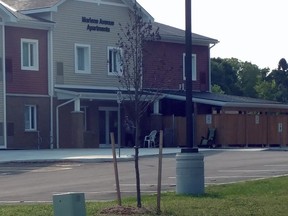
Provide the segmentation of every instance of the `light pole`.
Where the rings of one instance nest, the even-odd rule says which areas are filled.
[[[186,27],[185,36],[186,44],[185,65],[186,87],[185,85],[186,93],[186,144],[187,148],[182,148],[180,153],[176,154],[176,194],[185,194],[200,195],[204,193],[204,162],[203,160],[204,156],[198,152],[198,148],[194,148],[193,127],[193,115],[192,88],[192,45],[191,8],[192,7],[191,0],[185,0],[185,9]]]
[[[186,93],[186,136],[187,148],[180,151],[185,152],[198,152],[198,148],[194,146],[194,134],[193,115],[194,111],[192,99],[193,95],[192,94],[193,90],[192,73],[192,33],[191,18],[192,20],[191,11],[191,1],[193,0],[186,0],[185,4],[186,16],[186,24],[185,39],[186,43],[185,50],[185,67],[186,87],[185,85]]]
[[[119,159],[120,157],[121,141],[121,121],[120,123],[121,119],[121,104],[123,99],[122,94],[122,92],[121,91],[117,91],[117,95],[118,111],[118,138],[117,136],[118,142],[118,149]]]

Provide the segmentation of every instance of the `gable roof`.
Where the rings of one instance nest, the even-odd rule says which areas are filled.
[[[154,29],[159,28],[159,33],[161,37],[161,40],[169,42],[184,43],[185,43],[185,30],[184,30],[167,25],[156,22],[154,22],[153,25]],[[192,33],[192,44],[204,45],[215,44],[219,42],[218,40],[204,36],[198,34]]]
[[[51,8],[56,5],[62,3],[63,0],[1,0],[13,8],[18,11],[25,11],[34,10],[38,9]]]
[[[10,10],[10,13],[19,19],[23,20],[36,21],[34,22],[40,21],[44,21],[27,15],[35,13],[42,12],[56,11],[58,6],[68,0],[1,0],[0,3],[5,2],[7,10]],[[159,32],[161,36],[162,41],[170,42],[183,43],[185,42],[185,31],[171,26],[155,22],[153,24],[155,29],[159,27]],[[198,34],[192,33],[192,44],[204,45],[215,44],[219,42],[218,40],[200,35]],[[135,0],[120,0],[125,4],[132,10],[134,5]],[[143,12],[143,13],[148,20],[154,21],[152,16],[138,3],[139,8],[140,6]]]
[[[60,5],[67,0],[1,0],[4,2],[15,9],[16,10],[26,14],[31,13],[49,11],[55,11],[59,5]],[[136,0],[119,0],[121,1],[131,9],[133,8],[135,1]],[[142,8],[143,13],[148,19],[153,20],[153,18],[137,1],[137,5]],[[105,3],[105,1],[102,2]]]
[[[20,25],[23,27],[32,25],[37,28],[46,29],[52,26],[52,22],[38,18],[23,14],[19,12],[12,7],[8,5],[4,2],[0,0],[0,11],[6,23],[9,23],[9,25]]]

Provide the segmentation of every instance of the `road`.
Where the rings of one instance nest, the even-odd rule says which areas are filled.
[[[18,163],[0,164],[0,202],[4,203],[25,202],[48,202],[52,201],[53,194],[69,192],[84,192],[86,200],[112,200],[116,199],[114,170],[113,163],[70,163]],[[236,182],[254,179],[268,178],[274,176],[288,175],[288,152],[284,151],[230,151],[213,150],[204,152],[205,168],[205,185]],[[141,188],[142,194],[151,193],[155,193],[157,189],[158,157],[140,158]],[[122,196],[135,196],[135,182],[134,161],[118,163],[120,186]],[[175,155],[173,155],[163,157],[162,180],[162,191],[171,191],[175,190],[176,180],[176,162]]]

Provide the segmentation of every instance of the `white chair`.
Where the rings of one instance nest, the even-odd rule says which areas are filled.
[[[147,146],[148,148],[155,147],[156,138],[157,132],[157,130],[154,130],[150,132],[150,134],[145,136],[144,139],[144,146],[145,148],[145,144],[147,141]]]

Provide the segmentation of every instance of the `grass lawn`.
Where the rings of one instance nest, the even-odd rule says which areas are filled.
[[[249,216],[269,216],[288,215],[288,177],[280,177],[270,179],[233,184],[216,186],[208,186],[205,190],[205,195],[197,197],[177,195],[174,193],[163,193],[161,200],[161,215],[170,216],[213,216],[226,216]],[[21,204],[17,205],[0,205],[0,216],[53,216],[53,208],[52,204],[38,204],[36,205]],[[87,216],[105,215],[100,213],[103,209],[114,206],[117,206],[116,202],[87,202],[86,206]],[[141,215],[149,216],[156,215],[155,211],[156,207],[156,196],[142,196],[142,206],[152,211],[151,213],[143,214]],[[136,198],[129,198],[127,199],[123,199],[123,207],[136,206]]]

